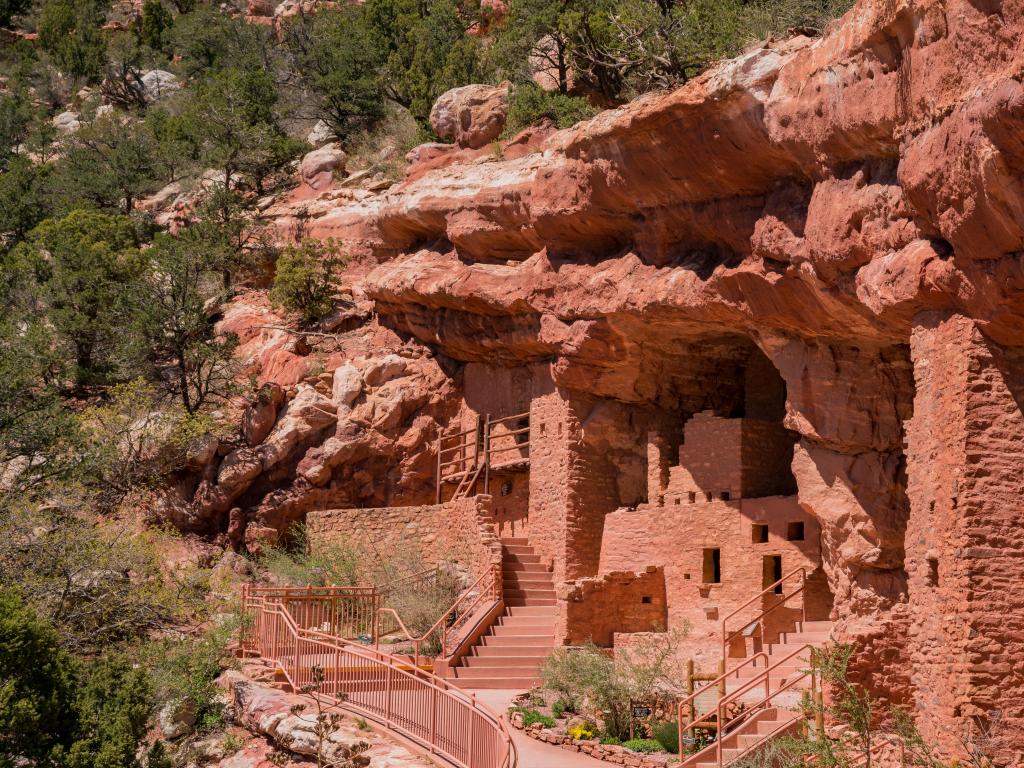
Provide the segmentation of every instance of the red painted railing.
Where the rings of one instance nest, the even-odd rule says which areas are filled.
[[[810,676],[810,694],[813,700],[818,690],[818,681],[813,659],[816,649],[808,644],[797,649],[762,671],[735,690],[720,698],[713,709],[692,720],[685,711],[681,702],[679,709],[679,744],[684,745],[684,735],[701,728],[717,732],[715,744],[695,754],[707,756],[702,760],[695,759],[696,755],[685,758],[684,763],[707,763],[710,752],[719,768],[730,764],[750,754],[793,725],[793,721],[783,721],[773,732],[757,733],[758,738],[745,746],[738,745],[727,760],[722,742],[759,711],[768,709],[779,695],[795,689],[797,684]],[[806,653],[808,669],[793,671],[791,662],[802,655]],[[747,700],[762,686],[764,694],[762,698],[753,702]],[[722,679],[734,673],[735,669],[729,671]],[[754,659],[767,656],[759,653]]]
[[[432,754],[436,754],[460,768],[516,768],[516,753],[507,729],[499,717],[469,694],[393,656],[342,638],[298,626],[285,603],[273,596],[255,595],[246,590],[243,594],[244,613],[247,618],[242,637],[243,649],[256,653],[278,665],[294,690],[313,688],[312,694],[344,707],[375,721],[409,739]]]
[[[377,612],[384,600],[384,591],[375,587],[248,587],[247,592],[248,598],[272,600],[283,605],[299,628],[319,631],[349,640],[374,641],[375,621]]]
[[[455,644],[468,621],[483,609],[492,605],[502,597],[500,565],[493,565],[484,571],[471,586],[464,591],[438,620],[420,636],[414,636],[408,629],[399,614],[393,608],[382,608],[378,610],[376,638],[379,646],[379,638],[390,631],[399,631],[404,635],[404,639],[414,645],[414,663],[418,666],[421,660],[421,649],[430,643],[436,650],[435,656],[448,657],[453,652]]]
[[[742,635],[747,628],[756,627],[763,648],[764,642],[764,618],[787,603],[791,598],[804,593],[806,586],[806,568],[800,567],[788,573],[726,616],[722,621],[722,658],[728,660],[728,644],[734,639]],[[761,610],[754,618],[744,621],[743,628],[728,632],[728,622],[760,599],[778,597],[768,608]],[[806,600],[802,600],[799,607],[801,621],[806,620]],[[786,584],[795,581],[799,585],[787,595],[784,590]]]

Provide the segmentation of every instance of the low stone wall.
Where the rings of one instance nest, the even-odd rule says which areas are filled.
[[[309,512],[306,523],[308,539],[313,550],[331,543],[344,541],[371,547],[380,553],[401,552],[412,545],[419,550],[428,566],[450,561],[479,576],[485,567],[501,563],[501,546],[498,538],[490,496],[480,495],[476,497],[451,501],[442,504],[407,507],[339,509]]]
[[[527,728],[523,728],[522,717],[513,715],[511,722],[512,726],[520,730],[533,739],[559,747],[568,751],[582,752],[604,761],[633,768],[664,768],[671,763],[678,763],[678,756],[665,754],[641,754],[617,745],[604,745],[597,739],[575,739],[568,735],[544,728],[539,723]]]
[[[608,573],[600,577],[586,578],[560,584],[556,589],[559,607],[555,630],[556,642],[566,645],[581,645],[589,640],[602,647],[612,647],[615,632],[638,632],[665,631],[667,621],[667,607],[664,568],[651,566],[639,573],[623,571]]]

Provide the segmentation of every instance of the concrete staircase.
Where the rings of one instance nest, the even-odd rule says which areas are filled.
[[[759,710],[751,715],[751,717],[722,738],[722,765],[727,766],[746,750],[772,738],[793,732],[801,726],[802,720],[799,714],[790,710],[772,707]],[[679,768],[718,768],[718,744],[713,744],[682,761]]]
[[[555,593],[551,576],[525,538],[502,539],[503,555],[503,596],[505,611],[491,628],[452,671],[457,685],[467,689],[509,689],[526,690],[538,683],[542,666],[552,650],[554,641]]]
[[[824,646],[831,637],[831,621],[805,621],[796,623],[794,631],[780,634],[777,642],[765,645],[761,650],[768,655],[767,666],[762,660],[741,668],[726,681],[726,693],[733,693],[748,685],[751,689],[739,695],[738,700],[750,706],[751,711],[747,719],[732,728],[722,739],[722,766],[727,766],[747,750],[803,727],[804,719],[800,711],[801,700],[810,686],[810,676],[801,676],[810,666],[810,650],[802,650],[809,645],[816,648]],[[718,766],[718,744],[713,744],[683,760],[679,768],[710,768]],[[766,705],[761,703],[765,696],[764,671],[772,667],[768,681],[770,694],[776,694]],[[714,691],[709,691],[705,704],[712,710],[717,696]],[[742,659],[731,659],[728,666],[733,669]]]
[[[829,640],[832,625],[829,620],[797,622],[794,632],[781,633],[777,642],[765,645],[762,650],[768,655],[768,667],[773,666],[805,645],[810,645],[816,648],[823,647]],[[782,685],[791,677],[798,675],[809,667],[809,652],[798,654],[773,671],[771,679],[773,690]],[[727,692],[732,692],[762,674],[765,668],[765,664],[752,664],[740,669],[736,676],[727,680]],[[800,692],[809,688],[811,679],[805,678],[796,682],[793,688],[793,702],[799,702]],[[742,698],[763,697],[763,687],[753,689],[750,695]],[[729,665],[734,667],[736,659]]]

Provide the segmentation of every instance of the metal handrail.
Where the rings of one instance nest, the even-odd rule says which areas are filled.
[[[725,681],[744,667],[752,664],[760,658],[764,658],[766,668],[769,662],[769,656],[763,652],[759,652],[749,658],[693,692],[679,702],[677,706],[677,719],[680,743],[682,743],[683,733],[692,730],[692,725],[683,726],[684,718],[684,707],[690,707],[689,718],[694,717],[693,704],[697,698],[710,688],[721,685]]]
[[[517,754],[507,728],[501,719],[475,697],[418,668],[407,670],[408,663],[398,657],[355,644],[327,633],[300,628],[283,604],[259,596],[251,597],[243,589],[243,611],[255,613],[253,629],[242,634],[242,643],[278,665],[293,689],[354,710],[409,738],[420,746],[462,768],[516,768]]]
[[[722,619],[722,658],[726,660],[728,653],[728,643],[743,632],[746,628],[754,624],[758,623],[762,644],[764,639],[764,631],[762,619],[767,615],[783,605],[791,598],[803,592],[806,586],[806,568],[802,566],[791,571],[764,589],[758,594],[736,609]],[[760,613],[750,621],[746,622],[742,628],[731,633],[727,634],[727,622],[748,607],[769,594],[775,594],[774,590],[796,574],[800,575],[800,587],[788,595],[783,595],[782,599]],[[801,606],[801,620],[806,622],[806,606],[804,601]]]
[[[404,623],[397,611],[391,608],[379,608],[377,612],[376,635],[376,647],[379,647],[381,616],[386,613],[392,615],[397,622],[407,641],[412,642],[414,647],[414,663],[419,667],[420,659],[420,649],[423,642],[441,628],[441,656],[446,655],[447,646],[447,634],[455,622],[450,625],[446,621],[466,600],[471,595],[476,595],[468,610],[458,615],[470,615],[478,606],[485,595],[495,600],[498,589],[496,580],[497,566],[492,564],[468,587],[458,597],[433,625],[418,637],[413,636]],[[486,587],[481,587],[481,583],[489,576],[490,580]]]
[[[817,688],[817,674],[813,665],[814,646],[805,644],[784,657],[736,690],[719,699],[714,710],[708,712],[688,724],[688,729],[692,729],[703,723],[710,725],[713,721],[717,734],[715,744],[708,747],[715,746],[718,766],[722,768],[723,764],[722,742],[730,728],[749,718],[758,708],[763,708],[779,694],[790,689],[798,682],[810,675],[812,696]],[[771,673],[798,655],[809,650],[812,656],[810,669],[802,671],[798,676],[787,678],[782,686],[773,691],[771,689]],[[765,686],[765,696],[728,721],[725,720],[725,707],[735,701],[741,696],[758,687],[763,682]],[[736,756],[737,759],[771,738],[778,729],[774,730]]]

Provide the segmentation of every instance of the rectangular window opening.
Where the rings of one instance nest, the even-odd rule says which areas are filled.
[[[708,491],[706,491],[704,495],[707,502],[711,502],[713,500],[713,496],[712,492]]]
[[[767,524],[752,524],[752,535],[751,537],[752,543],[768,543],[768,533],[769,533]]]
[[[720,500],[725,501],[729,501],[730,499],[730,492],[728,491],[722,491],[719,495]]]
[[[691,490],[688,494],[688,499],[689,503],[695,503],[696,499],[696,492],[692,491]]]
[[[799,521],[797,522],[789,522],[787,526],[787,540],[792,541],[801,541],[805,540],[805,527],[804,522]]]
[[[783,594],[783,584],[776,584],[782,577],[782,557],[778,555],[763,556],[763,588],[766,589],[775,583],[774,594]]]
[[[645,595],[641,597],[641,603],[644,604],[651,604],[652,602],[652,597],[650,596]]]
[[[703,580],[705,584],[717,584],[721,583],[721,552],[719,548],[708,548],[703,550]]]

